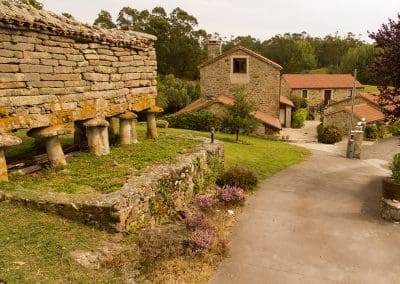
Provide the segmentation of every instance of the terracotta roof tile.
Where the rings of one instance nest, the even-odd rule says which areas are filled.
[[[220,95],[222,96],[218,96],[216,100],[217,101],[223,104],[228,105],[234,105],[234,99],[226,96],[224,95]]]
[[[284,74],[283,78],[288,84],[292,89],[318,89],[341,88],[352,88],[354,83],[354,77],[349,74]],[[356,81],[356,88],[362,88],[363,86],[360,82]]]
[[[354,113],[357,117],[361,118],[365,118],[368,123],[374,122],[376,121],[383,120],[384,118],[384,114],[379,110],[367,104],[360,104],[354,106]],[[346,106],[346,110],[351,113],[351,106]]]
[[[175,113],[178,114],[186,112],[195,111],[200,109],[210,104],[211,102],[211,101],[203,99],[204,98],[199,98],[183,108],[177,112]]]
[[[377,94],[373,93],[362,93],[361,96],[365,99],[373,103],[378,104],[379,104],[379,96]]]
[[[17,29],[26,29],[35,31],[39,30],[46,33],[74,38],[82,38],[92,42],[107,42],[119,46],[127,46],[133,48],[144,48],[156,40],[155,36],[142,33],[115,29],[110,30],[81,23],[49,11],[36,9],[31,6],[8,0],[0,0],[0,26]]]
[[[282,126],[278,118],[272,116],[266,113],[259,111],[257,111],[253,113],[253,115],[255,118],[276,129],[282,129]]]
[[[288,98],[284,96],[280,96],[280,103],[283,104],[293,107],[294,107],[294,103]]]

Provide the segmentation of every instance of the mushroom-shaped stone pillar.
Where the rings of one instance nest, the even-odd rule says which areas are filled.
[[[0,181],[8,181],[7,165],[6,162],[4,148],[7,147],[17,145],[23,142],[20,138],[6,134],[1,134],[0,132]]]
[[[93,155],[100,156],[109,154],[110,152],[108,131],[109,123],[107,120],[98,118],[94,119],[91,119],[83,123],[87,128],[87,133],[89,150]]]
[[[47,154],[51,167],[59,165],[65,165],[66,161],[64,153],[60,142],[58,136],[61,135],[65,135],[74,133],[74,129],[67,127],[63,125],[57,125],[48,127],[40,128],[35,128],[30,130],[27,134],[32,137],[39,139],[43,139],[45,144]]]
[[[126,112],[118,116],[119,120],[119,127],[120,143],[123,145],[133,144],[134,143],[133,130],[137,131],[134,129],[133,125],[134,120],[137,118],[137,115],[132,112]],[[137,139],[136,137],[136,141],[137,143]]]
[[[163,109],[159,107],[155,106],[154,106],[147,110],[147,136],[154,139],[158,137],[157,129],[156,124],[156,116],[155,118],[156,113],[159,113],[163,111]]]

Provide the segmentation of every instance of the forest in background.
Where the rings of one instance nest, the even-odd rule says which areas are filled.
[[[159,82],[159,93],[158,102],[161,107],[165,108],[167,113],[172,113],[188,104],[199,96],[200,89],[198,85],[199,73],[198,66],[207,59],[207,38],[220,36],[216,33],[212,34],[198,28],[198,22],[196,17],[177,7],[169,13],[162,7],[156,7],[151,10],[140,10],[130,7],[122,7],[115,21],[108,11],[101,10],[93,24],[106,28],[117,28],[125,30],[131,30],[148,33],[157,36],[156,48],[158,64]],[[379,51],[374,45],[364,42],[352,33],[342,36],[338,33],[321,37],[314,37],[304,32],[302,33],[288,33],[261,40],[248,35],[233,37],[223,40],[222,45],[223,51],[240,44],[278,63],[284,68],[282,73],[353,73],[356,67],[358,71],[358,79],[361,83],[375,85],[379,79],[369,71],[376,55]],[[42,10],[43,6],[38,0],[15,0],[33,5]],[[72,14],[62,13],[69,18],[73,18]]]

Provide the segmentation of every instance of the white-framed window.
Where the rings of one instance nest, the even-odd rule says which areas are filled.
[[[238,73],[243,74],[247,73],[248,68],[247,63],[247,58],[233,58],[233,61],[232,68],[233,66],[232,73]]]
[[[302,98],[308,99],[308,90],[302,90],[301,95],[302,93]]]

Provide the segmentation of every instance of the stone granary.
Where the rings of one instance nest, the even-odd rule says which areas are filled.
[[[28,135],[45,141],[49,160],[52,165],[65,164],[65,158],[58,136],[75,132],[75,141],[81,142],[87,139],[90,151],[97,156],[109,153],[108,128],[110,118],[118,118],[120,122],[120,140],[124,145],[136,142],[135,126],[136,112],[147,112],[148,135],[153,138],[157,137],[155,114],[162,110],[155,106],[157,66],[154,44],[156,39],[154,36],[135,32],[102,29],[98,27],[83,24],[56,14],[7,0],[0,0],[0,180],[7,180],[7,175],[3,147],[18,144],[21,140],[11,137],[10,132],[29,128]]]
[[[291,112],[293,104],[289,99],[280,96],[280,84],[282,67],[278,64],[244,47],[240,46],[235,47],[221,54],[221,42],[217,40],[209,40],[208,45],[208,60],[200,65],[200,82],[201,94],[200,98],[179,111],[179,113],[190,111],[206,110],[214,113],[220,115],[224,112],[225,106],[233,103],[233,93],[239,88],[243,88],[248,100],[253,102],[258,109],[253,114],[259,123],[255,133],[261,135],[277,133],[283,126],[290,127],[291,117]]]

